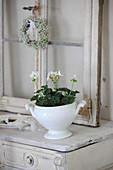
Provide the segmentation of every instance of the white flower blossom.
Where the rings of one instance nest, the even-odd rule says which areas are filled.
[[[58,74],[60,77],[64,75],[63,74],[62,75],[60,71],[58,71]]]
[[[34,81],[35,80],[39,77],[39,72],[36,72],[32,71],[32,72],[29,76],[31,79],[32,77]]]
[[[59,77],[63,76],[60,71],[56,71],[56,72],[51,71],[48,73],[47,80],[51,79],[49,80],[56,81],[54,80],[61,78]]]
[[[76,77],[76,73],[73,77],[74,78],[70,80],[70,82],[74,82],[75,83],[76,82],[77,83]]]

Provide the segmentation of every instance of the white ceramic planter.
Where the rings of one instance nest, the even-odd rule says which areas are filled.
[[[51,107],[46,107],[38,106],[31,104],[25,106],[28,111],[29,109],[31,113],[34,118],[43,126],[47,129],[48,129],[48,131],[44,136],[45,138],[50,139],[59,139],[66,138],[72,135],[72,133],[66,129],[71,125],[71,124],[78,113],[80,108],[83,107],[87,103],[83,100],[78,105],[75,102],[71,104],[61,106]]]

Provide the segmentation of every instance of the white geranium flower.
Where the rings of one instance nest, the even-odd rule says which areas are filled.
[[[51,79],[49,80],[54,81],[58,80],[61,76],[63,76],[60,71],[56,71],[56,72],[51,71],[48,73],[47,80]]]
[[[70,82],[74,82],[75,83],[76,82],[77,83],[76,77],[76,73],[73,77],[74,78],[70,80]]]
[[[63,74],[62,75],[60,71],[58,71],[58,74],[60,77],[64,75]]]
[[[32,71],[32,73],[28,76],[34,80],[36,80],[39,76],[39,72],[36,72]]]
[[[51,75],[53,78],[53,71],[52,71],[48,73],[47,80],[51,79],[50,78]]]

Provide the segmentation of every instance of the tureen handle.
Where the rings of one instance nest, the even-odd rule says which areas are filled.
[[[34,107],[36,107],[32,104],[26,104],[25,106],[26,110],[30,110],[31,113],[33,117],[35,117],[34,114]]]
[[[84,100],[82,100],[77,106],[77,108],[75,114],[76,115],[77,115],[81,107],[84,107],[86,105],[86,101]]]

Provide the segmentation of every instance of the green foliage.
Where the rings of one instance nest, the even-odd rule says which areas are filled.
[[[37,90],[37,92],[35,92],[33,97],[29,100],[33,101],[37,101],[34,103],[39,106],[57,106],[69,104],[73,103],[75,101],[77,93],[79,93],[79,91],[75,90],[77,91],[73,91],[67,88],[58,88],[54,90],[48,87],[48,85],[44,85],[46,86],[42,86],[40,90]]]

